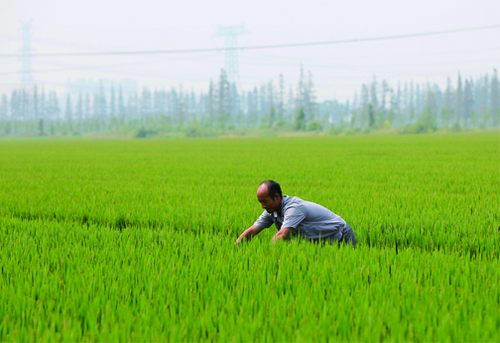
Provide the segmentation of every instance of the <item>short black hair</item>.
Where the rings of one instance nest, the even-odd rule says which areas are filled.
[[[274,196],[277,192],[279,195],[281,199],[282,197],[282,191],[280,185],[276,182],[272,180],[266,180],[262,182],[261,181],[260,186],[264,184],[267,186],[268,191],[268,195],[274,200]]]

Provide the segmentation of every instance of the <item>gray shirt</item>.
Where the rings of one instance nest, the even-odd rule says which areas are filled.
[[[310,239],[327,238],[337,240],[341,239],[346,225],[345,220],[326,208],[313,202],[305,201],[296,196],[290,197],[283,194],[281,211],[281,215],[276,212],[272,213],[265,211],[262,213],[254,225],[260,228],[268,228],[274,223],[278,231],[283,227],[292,228],[291,234],[294,236],[298,234]]]

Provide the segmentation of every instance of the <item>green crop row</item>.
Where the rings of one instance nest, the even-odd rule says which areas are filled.
[[[281,183],[284,193],[322,204],[347,220],[359,235],[360,243],[372,246],[417,246],[428,250],[439,249],[476,252],[488,250],[498,257],[498,229],[500,222],[500,174],[499,137],[494,134],[442,135],[245,139],[64,141],[0,141],[0,215],[30,220],[70,221],[86,225],[93,224],[121,229],[128,227],[144,227],[195,232],[218,232],[235,235],[252,223],[261,212],[255,196],[258,183],[264,179],[274,179]]]
[[[243,246],[234,246],[232,236],[136,228],[119,231],[108,228],[2,218],[0,235],[3,245],[0,302],[0,341],[324,341],[498,341],[500,320],[498,311],[500,270],[497,262],[479,254],[473,258],[443,251],[423,252],[417,249],[379,249],[361,245],[355,250],[347,246],[323,246],[302,241],[274,245],[268,243],[271,232]]]

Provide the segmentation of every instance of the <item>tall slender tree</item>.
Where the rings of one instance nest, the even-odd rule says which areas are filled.
[[[83,121],[84,112],[83,101],[83,97],[81,89],[78,96],[78,98],[76,108],[76,117],[80,126],[80,131],[81,129],[81,125]]]
[[[481,115],[481,121],[483,125],[488,125],[488,119],[487,121],[489,110],[488,112],[489,98],[489,90],[490,86],[488,74],[486,73],[483,78],[482,81],[482,91],[480,117]]]
[[[115,118],[116,116],[116,103],[114,86],[112,83],[111,88],[111,92],[110,101],[109,112],[110,118]]]
[[[215,85],[212,79],[210,81],[207,102],[207,114],[209,122],[209,123],[213,125],[215,119],[216,113],[217,104],[216,97],[216,92]]]
[[[40,118],[43,120],[45,120],[46,116],[46,106],[45,91],[43,85],[42,88],[40,99]]]
[[[101,79],[100,83],[100,87],[98,97],[99,115],[99,119],[101,123],[101,125],[104,124],[107,118],[107,113],[108,113],[107,109],[107,105],[105,89],[104,88],[103,82]]]
[[[73,116],[73,111],[71,103],[71,97],[69,91],[67,94],[66,103],[65,118],[64,118],[67,122],[69,126],[69,127],[71,131],[72,126]]]
[[[4,122],[8,120],[8,101],[7,96],[6,94],[2,94],[2,101],[0,107],[0,121],[2,121]]]
[[[285,92],[285,86],[283,74],[280,74],[279,79],[279,88],[278,107],[277,105],[278,111],[278,119],[279,121],[283,120],[284,116],[284,112]]]
[[[361,94],[361,106],[359,114],[360,118],[359,119],[359,123],[361,127],[361,128],[365,128],[368,123],[368,119],[370,108],[369,93],[368,86],[365,84],[362,85]]]
[[[305,108],[307,109],[306,112],[306,120],[307,122],[311,121],[315,119],[316,109],[316,94],[314,85],[312,72],[309,69],[308,74],[308,81],[304,96]]]
[[[492,115],[492,122],[493,126],[499,126],[500,122],[500,86],[498,76],[497,69],[494,69],[493,76],[491,77],[490,98],[490,103]]]
[[[471,118],[474,102],[472,90],[473,86],[472,81],[470,81],[466,79],[465,83],[464,92],[464,104],[463,123],[463,127],[467,127]]]
[[[445,127],[449,127],[450,123],[450,120],[453,120],[454,116],[454,92],[451,80],[448,76],[447,83],[447,87],[445,91],[444,99],[444,103],[443,107],[441,111],[441,118],[442,122]]]
[[[458,75],[457,86],[456,90],[455,99],[455,104],[456,122],[459,123],[464,120],[464,99],[463,92],[461,75],[459,73]]]
[[[415,98],[414,85],[413,80],[410,81],[409,98],[409,121],[412,122],[413,122],[416,116],[415,110],[415,106],[414,99]]]
[[[231,101],[230,86],[229,82],[227,78],[227,74],[225,70],[221,68],[221,72],[220,74],[218,91],[219,91],[218,97],[219,113],[219,124],[224,125],[229,123],[229,118],[231,111]]]
[[[35,120],[39,120],[39,105],[38,88],[36,84],[35,84],[33,88],[33,119]]]
[[[124,101],[123,92],[121,84],[120,84],[119,88],[118,103],[118,118],[119,116],[120,120],[124,120],[125,118],[126,111],[125,110],[125,105]]]

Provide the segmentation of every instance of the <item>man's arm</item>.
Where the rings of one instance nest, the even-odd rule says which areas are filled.
[[[236,241],[235,244],[236,245],[240,244],[243,240],[247,240],[248,241],[254,236],[261,232],[264,228],[260,228],[254,225],[252,225],[252,226],[244,231],[239,237]]]
[[[288,236],[292,229],[292,228],[287,227],[287,228],[282,227],[278,232],[274,235],[273,240],[275,242],[282,240],[285,240]]]

